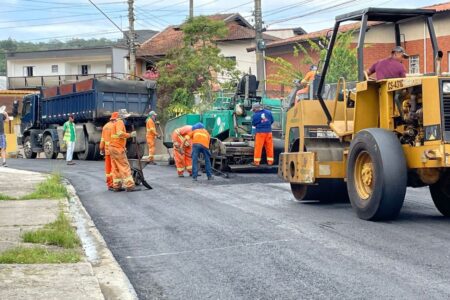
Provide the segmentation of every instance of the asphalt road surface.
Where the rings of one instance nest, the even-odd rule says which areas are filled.
[[[450,220],[442,217],[434,207],[427,189],[409,189],[400,217],[396,221],[378,223],[358,220],[348,203],[324,204],[295,202],[288,185],[278,180],[274,174],[241,174],[229,179],[221,178],[208,182],[203,174],[195,184],[189,177],[177,179],[175,168],[167,166],[148,166],[144,172],[154,189],[150,191],[113,193],[107,191],[103,182],[103,166],[101,162],[80,162],[74,166],[66,166],[62,161],[39,159],[35,160],[9,160],[9,167],[46,172],[59,171],[75,186],[82,201],[118,261],[126,273],[141,299],[450,299]]]

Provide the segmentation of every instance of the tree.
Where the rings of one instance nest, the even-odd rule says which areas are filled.
[[[218,84],[218,80],[217,76],[223,74],[235,74],[235,62],[223,56],[216,44],[215,40],[225,37],[228,30],[223,21],[212,20],[204,16],[199,16],[187,20],[181,27],[184,35],[182,46],[171,50],[163,60],[157,63],[157,68],[159,72],[158,84],[160,99],[159,103],[164,117],[170,117],[163,114],[179,114],[191,112],[195,110],[194,93],[198,93],[201,97],[202,102],[200,106],[204,109],[210,105],[213,101],[212,91]]]
[[[357,49],[351,46],[354,31],[349,31],[344,33],[340,33],[337,38],[333,50],[332,56],[326,77],[326,83],[336,83],[340,77],[344,77],[348,81],[357,81]],[[302,79],[304,75],[291,63],[280,57],[275,58],[271,57],[265,58],[276,65],[277,71],[273,74],[269,75],[268,82],[278,84],[287,85],[291,85],[294,79]],[[309,65],[315,63],[309,53],[313,52],[319,53],[320,61],[324,61],[326,56],[328,45],[328,39],[324,37],[316,41],[311,40],[307,40],[307,46],[300,44],[294,45],[294,57],[300,57],[300,63]]]

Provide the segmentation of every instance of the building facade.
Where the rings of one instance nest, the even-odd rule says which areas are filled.
[[[8,53],[6,58],[7,62],[7,83],[9,89],[35,88],[41,86],[48,86],[75,81],[98,76],[107,76],[124,77],[127,67],[125,58],[128,54],[128,50],[120,47],[110,47],[83,48],[81,49],[69,49]]]
[[[434,61],[431,43],[428,33],[428,29],[423,19],[416,19],[400,24],[401,39],[401,43],[406,52],[410,55],[409,59],[403,61],[407,74],[411,75],[424,74],[433,72],[434,65]],[[364,68],[367,69],[374,63],[379,60],[389,56],[395,44],[394,28],[392,24],[378,23],[372,23],[369,27],[366,36],[363,58]],[[310,33],[272,42],[268,44],[265,52],[266,56],[273,57],[280,57],[291,63],[295,69],[304,74],[308,71],[310,66],[302,63],[304,56],[300,52],[298,56],[294,56],[294,47],[299,44],[309,49],[308,45],[310,41],[316,41],[326,36],[330,29],[327,29]],[[441,64],[442,72],[450,72],[450,2],[431,6],[425,8],[431,9],[435,9],[437,12],[433,18],[434,27],[438,41],[439,48],[443,51],[444,55]],[[268,94],[275,97],[285,96],[290,89],[290,87],[267,83]],[[347,25],[341,26],[341,31],[353,30],[353,40],[352,47],[356,47],[359,31],[359,24],[352,23]],[[268,77],[277,72],[278,66],[272,62],[266,60],[266,71]],[[319,63],[319,58],[318,53],[311,51],[307,51],[314,63]]]

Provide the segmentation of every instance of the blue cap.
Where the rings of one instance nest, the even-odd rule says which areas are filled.
[[[196,123],[196,124],[192,126],[192,130],[200,129],[204,129],[205,128],[203,124],[200,122]]]

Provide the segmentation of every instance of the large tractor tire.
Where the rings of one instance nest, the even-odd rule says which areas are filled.
[[[47,159],[56,159],[58,155],[58,153],[56,145],[51,135],[46,135],[44,139],[43,148],[45,155]]]
[[[383,129],[375,128],[361,130],[356,136],[351,143],[348,157],[347,170],[347,185],[351,204],[359,218],[366,220],[387,220],[394,219],[398,216],[404,201],[407,184],[407,170],[405,157],[400,142],[394,133]]]
[[[429,187],[432,198],[435,205],[441,214],[447,217],[450,217],[450,173],[444,173],[438,182],[434,184]]]
[[[291,190],[294,196],[298,201],[307,200],[317,200],[323,203],[344,202],[348,202],[349,200],[346,183],[340,179],[318,179],[314,185],[307,185],[301,184],[291,183]]]
[[[30,136],[26,136],[24,140],[23,146],[24,152],[24,156],[28,159],[35,159],[37,156],[37,152],[33,152],[32,149],[31,137]]]

